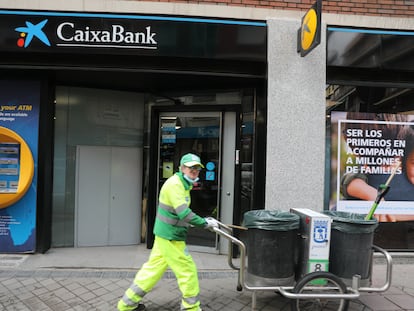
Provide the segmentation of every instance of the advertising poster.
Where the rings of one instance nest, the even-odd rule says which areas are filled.
[[[39,118],[40,86],[38,82],[24,81],[0,80],[0,253],[13,253],[34,252],[36,244],[36,207],[38,135]]]
[[[389,189],[385,196],[376,209],[375,216],[380,222],[390,222],[414,220],[414,115],[398,114],[368,113],[342,112],[331,112],[331,192],[330,209],[355,213],[368,214],[378,193],[378,187],[389,179]]]

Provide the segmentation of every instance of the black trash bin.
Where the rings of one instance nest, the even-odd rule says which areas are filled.
[[[247,253],[248,263],[247,267],[248,275],[248,279],[253,283],[260,285],[270,284],[279,285],[292,284],[295,274],[295,270],[297,239],[297,235],[300,221],[298,215],[288,212],[276,210],[252,210],[244,214],[244,226],[248,228],[247,237]]]
[[[374,232],[378,225],[377,219],[365,220],[365,215],[360,214],[335,211],[325,211],[324,213],[328,215],[332,218],[330,250],[330,258],[329,271],[342,279],[349,286],[352,282],[352,277],[356,274],[361,275],[361,286],[369,285],[371,274],[372,256],[373,252],[372,248],[374,236]]]

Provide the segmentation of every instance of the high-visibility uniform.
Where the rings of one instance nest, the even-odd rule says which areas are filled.
[[[127,311],[132,310],[137,307],[142,298],[151,290],[160,279],[169,266],[177,278],[178,285],[182,295],[181,306],[181,310],[200,311],[199,288],[197,269],[195,264],[191,256],[188,252],[185,240],[186,240],[189,224],[203,228],[207,222],[201,217],[194,213],[189,207],[191,202],[190,197],[190,192],[192,185],[184,179],[181,171],[172,176],[165,182],[160,191],[158,208],[154,228],[155,241],[150,256],[148,260],[137,273],[131,286],[128,288],[123,297],[118,303],[118,310],[123,311]]]

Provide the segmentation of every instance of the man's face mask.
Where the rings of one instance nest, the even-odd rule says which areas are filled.
[[[183,174],[183,176],[186,180],[192,184],[195,182],[197,182],[199,179],[199,177],[197,177],[194,179],[191,178],[185,174]]]

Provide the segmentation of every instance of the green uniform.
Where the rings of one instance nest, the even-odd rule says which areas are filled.
[[[189,207],[191,202],[190,191],[192,187],[183,177],[181,173],[177,173],[167,180],[161,189],[159,197],[159,203],[156,220],[155,219],[154,234],[157,236],[170,240],[181,241],[185,241],[187,237],[188,226],[191,225],[202,227],[206,224],[206,221],[202,218],[194,213],[192,211]]]
[[[132,285],[128,288],[123,297],[118,303],[118,310],[123,311],[134,310],[147,292],[148,293],[160,279],[168,267],[172,270],[176,277],[182,295],[181,306],[181,310],[201,311],[199,297],[199,286],[196,266],[191,256],[188,252],[185,241],[187,236],[188,227],[191,225],[202,227],[206,226],[206,221],[201,217],[196,214],[189,208],[191,201],[190,196],[190,192],[192,185],[184,179],[182,173],[176,173],[165,182],[161,189],[159,197],[159,204],[154,229],[155,238],[154,243],[149,260],[141,268],[136,275]]]

